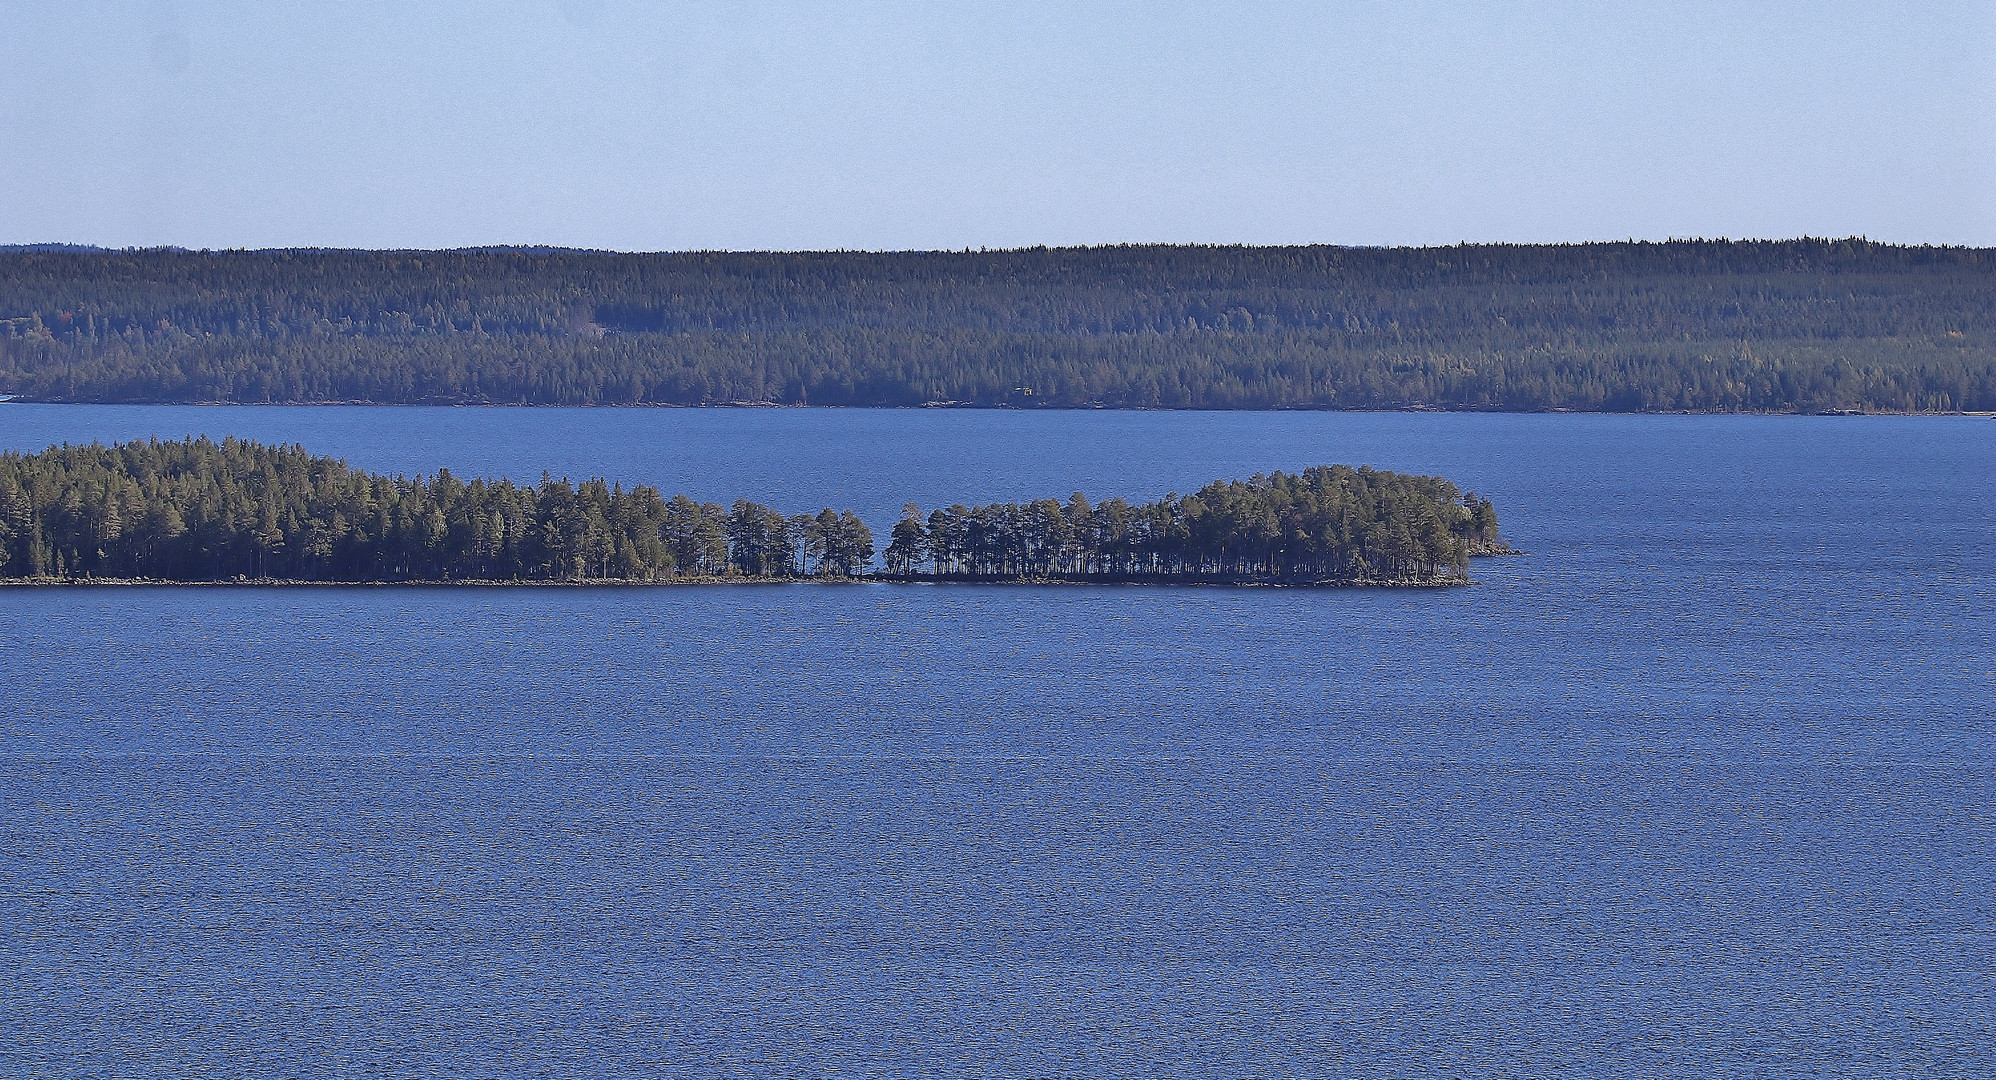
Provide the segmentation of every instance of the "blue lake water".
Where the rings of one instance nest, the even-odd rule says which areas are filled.
[[[1477,562],[1478,585],[1457,591],[801,586],[688,589],[0,589],[0,1075],[405,1076],[1967,1076],[1996,1072],[1996,607],[1996,425],[1986,419],[728,410],[50,407],[0,404],[0,449],[192,433],[293,442],[381,471],[614,477],[714,499],[745,495],[788,510],[852,506],[884,531],[903,503],[1184,492],[1212,479],[1335,461],[1443,474],[1492,497],[1522,558]]]

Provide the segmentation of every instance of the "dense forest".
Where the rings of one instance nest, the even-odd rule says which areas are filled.
[[[417,480],[366,474],[299,448],[200,440],[59,447],[38,454],[0,453],[0,577],[125,578],[207,581],[241,578],[312,581],[585,580],[655,581],[673,577],[849,576],[861,573],[874,556],[873,534],[851,511],[789,516],[743,499],[730,508],[592,480],[576,485],[546,477],[536,486],[459,480],[446,471]]]
[[[422,251],[0,249],[0,393],[37,401],[924,405],[1150,408],[1439,408],[1693,411],[1996,410],[1996,251],[1808,239],[1428,248],[1127,246],[1007,251],[627,254],[549,249]]]
[[[194,440],[55,447],[37,454],[0,453],[0,579],[280,580],[341,582],[762,580],[807,577],[852,578],[867,574],[876,551],[869,527],[850,510],[788,516],[743,498],[729,508],[637,487],[544,478],[537,486],[459,479],[446,471],[414,479],[367,474],[298,447]],[[958,580],[1197,580],[1416,584],[1466,581],[1467,557],[1499,547],[1494,507],[1444,480],[1336,466],[1213,484],[1192,495],[1136,506],[1116,498],[1094,506],[1078,492],[1069,500],[906,511],[886,552],[887,578]]]
[[[1469,556],[1502,551],[1494,505],[1440,478],[1331,466],[1210,484],[1191,495],[1136,506],[1116,498],[1094,506],[1078,491],[1064,505],[1055,500],[938,509],[923,517],[918,506],[906,506],[885,553],[888,575],[950,579],[1136,579],[1335,583],[1415,583],[1466,580]]]

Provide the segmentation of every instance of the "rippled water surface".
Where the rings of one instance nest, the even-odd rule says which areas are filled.
[[[1996,611],[1996,423],[1971,419],[826,411],[115,408],[0,405],[0,448],[196,433],[298,442],[380,471],[609,477],[799,509],[850,505],[884,531],[903,502],[1186,491],[1213,478],[1334,461],[1442,473],[1493,497],[1523,558],[1478,562],[1474,588],[1424,591],[823,586],[651,589],[0,589],[0,1075],[1935,1076],[1996,1070],[1996,823]]]

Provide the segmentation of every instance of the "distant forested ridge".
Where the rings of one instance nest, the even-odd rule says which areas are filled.
[[[1428,248],[1131,246],[979,252],[626,254],[546,249],[423,251],[0,250],[0,392],[40,401],[924,405],[1183,408],[1407,408],[1749,411],[1996,410],[1996,251],[1808,239]]]
[[[849,579],[867,575],[875,555],[873,533],[851,510],[789,516],[742,498],[729,507],[593,479],[578,485],[546,477],[537,485],[459,479],[446,471],[413,479],[368,474],[298,448],[194,440],[58,447],[36,454],[0,453],[0,578],[76,581],[97,578],[184,581],[271,580],[340,582],[761,580],[810,577]],[[1335,466],[1212,484],[1194,494],[1136,506],[1116,498],[1094,506],[1078,492],[1066,502],[953,506],[924,516],[911,504],[893,531],[885,577],[904,580],[1125,580],[1378,584],[1453,584],[1465,581],[1468,557],[1500,549],[1494,507],[1444,480]]]

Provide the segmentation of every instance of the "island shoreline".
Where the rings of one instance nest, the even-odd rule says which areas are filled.
[[[0,578],[0,588],[51,589],[71,588],[94,589],[181,587],[215,588],[466,589],[609,589],[737,586],[864,585],[973,585],[1033,587],[1082,586],[1159,586],[1236,589],[1259,588],[1338,589],[1422,589],[1455,588],[1477,583],[1469,578],[1386,580],[1273,580],[1223,575],[1190,575],[1182,577],[1115,575],[1008,576],[1002,575],[911,575],[873,574],[849,577],[829,576],[748,577],[744,576],[641,579],[428,579],[351,581],[278,578],[184,579],[71,577]]]

